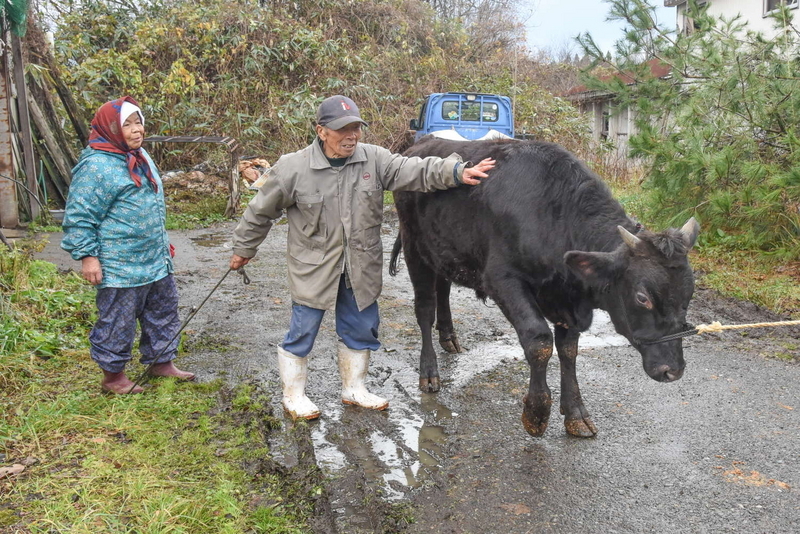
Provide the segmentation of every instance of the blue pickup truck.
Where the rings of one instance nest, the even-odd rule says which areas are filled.
[[[415,142],[424,135],[431,134],[448,139],[469,140],[500,138],[514,138],[514,127],[512,103],[509,97],[495,94],[465,93],[448,92],[429,94],[422,106],[419,117],[410,121],[410,129],[413,133]]]

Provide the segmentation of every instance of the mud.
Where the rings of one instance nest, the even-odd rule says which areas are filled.
[[[584,400],[600,433],[593,439],[568,437],[556,409],[542,438],[533,438],[522,428],[522,398],[527,389],[528,369],[512,328],[492,303],[483,304],[468,290],[454,287],[451,298],[456,330],[465,352],[455,355],[439,353],[443,388],[438,394],[422,394],[418,387],[418,337],[411,286],[404,268],[395,279],[385,274],[385,291],[380,301],[382,349],[374,353],[368,381],[372,391],[391,400],[387,412],[373,412],[341,404],[335,352],[336,338],[332,314],[326,316],[310,361],[308,394],[323,412],[320,420],[295,424],[282,415],[275,349],[288,327],[290,300],[285,273],[286,226],[276,225],[247,270],[251,285],[231,273],[187,326],[181,366],[198,374],[199,380],[254,381],[273,394],[272,411],[282,427],[269,433],[273,468],[312,473],[317,469],[327,482],[316,506],[315,533],[479,533],[800,532],[800,328],[780,328],[732,331],[685,338],[686,371],[682,380],[664,385],[645,376],[638,353],[612,331],[606,317],[599,312],[591,331],[581,338],[577,372]],[[209,229],[170,233],[177,249],[176,270],[184,316],[204,299],[226,272],[232,223]],[[782,319],[751,304],[721,298],[700,288],[690,306],[689,322],[734,324]],[[58,234],[40,256],[65,268],[79,267],[57,249]],[[388,212],[383,236],[387,257],[397,231],[393,216]],[[558,361],[551,359],[548,380],[556,401],[559,394]]]

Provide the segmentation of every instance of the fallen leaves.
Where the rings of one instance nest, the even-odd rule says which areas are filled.
[[[514,504],[510,503],[506,504],[499,505],[501,508],[516,515],[528,514],[532,511],[528,506],[518,503]]]
[[[10,478],[15,476],[23,472],[27,468],[21,464],[14,464],[9,467],[0,467],[0,479],[6,478],[6,477]]]
[[[19,463],[15,463],[10,466],[0,467],[0,479],[6,478],[10,478],[14,477],[23,472],[29,466],[37,464],[40,460],[37,458],[29,456],[23,460]]]
[[[758,487],[773,486],[782,490],[787,490],[792,489],[790,485],[786,483],[766,476],[755,470],[749,470],[749,472],[736,466],[742,464],[743,466],[744,462],[732,462],[732,469],[726,469],[720,465],[714,468],[722,471],[722,475],[727,481],[745,485]]]

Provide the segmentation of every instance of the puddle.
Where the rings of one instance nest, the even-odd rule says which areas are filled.
[[[448,387],[463,387],[475,377],[496,367],[505,361],[524,359],[524,352],[519,344],[510,345],[495,341],[474,344],[464,352],[454,356],[447,365],[443,374],[450,374],[446,382]]]
[[[297,455],[286,432],[272,432],[268,440],[270,454],[276,462],[288,468],[294,468],[298,463]]]
[[[599,310],[595,310],[592,325],[589,330],[581,334],[579,341],[579,349],[611,347],[616,347],[629,345],[628,340],[615,332],[614,328],[609,316],[605,311]]]
[[[405,493],[396,487],[415,487],[414,478],[419,466],[419,462],[411,460],[411,462],[406,461],[406,453],[396,442],[379,431],[374,431],[370,436],[369,440],[374,454],[382,463],[389,468],[388,472],[381,470],[385,494],[388,500],[395,500],[403,498]],[[399,484],[391,484],[392,480]]]
[[[326,472],[334,472],[343,469],[347,464],[345,455],[339,450],[337,446],[326,439],[328,423],[324,419],[320,419],[311,434],[318,466]]]
[[[190,239],[195,245],[203,247],[217,247],[230,248],[230,234],[215,234],[209,233],[190,238]]]
[[[344,439],[343,446],[356,458],[355,462],[368,480],[381,481],[381,488],[386,499],[392,501],[403,499],[408,491],[424,486],[439,469],[443,460],[443,447],[447,438],[443,424],[457,415],[439,401],[435,394],[420,394],[419,403],[413,399],[393,399],[389,419],[394,429],[390,436],[379,430],[373,430],[366,440],[355,438]],[[328,431],[342,431],[338,426],[342,414],[328,406],[312,431],[311,435],[318,466],[331,476],[348,467],[347,458],[337,445],[328,440]],[[296,465],[297,461],[281,434],[271,442],[275,459],[289,467]]]

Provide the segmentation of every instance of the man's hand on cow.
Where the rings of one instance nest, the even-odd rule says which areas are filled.
[[[248,264],[251,258],[247,258],[239,256],[240,255],[233,254],[230,263],[230,269],[235,271],[244,266]]]
[[[461,180],[464,184],[471,185],[476,185],[482,182],[480,179],[488,177],[487,172],[495,167],[496,161],[491,158],[487,158],[473,166],[464,170]]]

